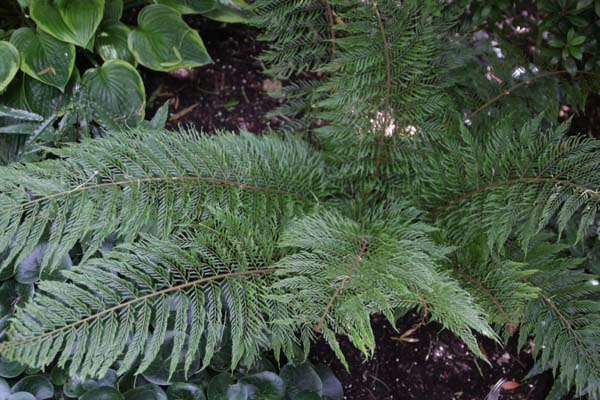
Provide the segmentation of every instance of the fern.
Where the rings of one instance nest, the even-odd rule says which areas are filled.
[[[317,156],[311,154],[306,146],[296,140],[286,141],[273,137],[257,138],[246,134],[236,138],[226,135],[207,137],[190,132],[178,134],[162,132],[137,132],[126,137],[118,136],[52,151],[63,160],[46,161],[38,164],[14,165],[0,169],[0,252],[9,251],[0,269],[4,270],[19,263],[43,239],[50,244],[43,264],[52,269],[77,242],[85,240],[84,260],[92,256],[108,235],[115,235],[119,240],[130,242],[145,230],[163,238],[168,236],[178,223],[202,219],[204,211],[208,205],[234,206],[239,202],[250,203],[266,195],[273,199],[272,208],[282,208],[285,203],[317,198],[323,194],[323,168]]]
[[[559,256],[563,246],[538,246],[537,251],[527,257],[539,267],[540,271],[529,280],[541,289],[539,297],[529,302],[525,311],[519,334],[520,346],[524,345],[529,337],[533,337],[534,354],[540,357],[541,365],[550,365],[557,378],[557,384],[568,390],[574,385],[578,397],[586,394],[592,399],[600,398],[600,337],[600,303],[599,299],[600,291],[597,284],[597,277],[573,269],[582,261]]]
[[[376,343],[370,325],[370,313],[383,313],[394,326],[396,309],[408,310],[420,307],[433,320],[438,321],[465,341],[474,353],[482,355],[472,331],[495,337],[483,318],[481,310],[451,277],[439,270],[439,265],[450,250],[437,246],[428,237],[432,228],[418,221],[419,212],[396,204],[374,214],[361,223],[332,212],[326,212],[297,220],[285,231],[280,244],[286,247],[299,248],[300,252],[290,255],[276,264],[278,275],[289,275],[276,286],[286,289],[286,295],[277,298],[291,308],[299,330],[310,337],[313,331],[321,332],[341,360],[345,362],[335,335],[347,334],[357,348],[368,354],[373,352]]]
[[[514,235],[527,247],[527,243],[556,216],[559,230],[563,230],[573,216],[579,219],[579,238],[593,224],[596,213],[600,205],[600,159],[597,155],[600,148],[598,140],[564,136],[569,125],[565,124],[557,128],[544,130],[540,127],[541,119],[537,118],[516,131],[512,126],[510,119],[505,120],[487,135],[478,136],[464,129],[460,137],[448,138],[444,143],[435,143],[413,169],[416,176],[413,186],[417,203],[431,211],[431,215],[448,230],[450,239],[455,242],[466,243],[476,240],[482,233],[486,237],[490,248],[499,249]]]

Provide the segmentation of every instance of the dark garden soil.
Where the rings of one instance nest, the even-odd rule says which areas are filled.
[[[353,400],[419,399],[424,400],[484,400],[493,385],[502,378],[509,381],[498,400],[542,400],[550,388],[553,379],[548,372],[525,382],[525,376],[533,364],[530,349],[518,352],[513,339],[505,349],[487,339],[480,340],[482,350],[488,357],[490,364],[472,355],[461,341],[434,323],[422,327],[406,341],[395,340],[399,335],[381,317],[374,317],[372,323],[377,341],[377,350],[373,358],[367,362],[345,339],[339,338],[351,368],[347,373],[324,342],[318,342],[311,352],[311,362],[328,364],[343,383],[346,398]],[[143,75],[150,98],[149,109],[150,115],[166,101],[170,101],[170,118],[167,126],[192,125],[201,130],[229,129],[235,131],[243,128],[256,133],[277,125],[277,121],[265,118],[265,114],[279,103],[268,96],[268,92],[280,85],[261,74],[263,66],[255,59],[265,45],[256,41],[257,30],[239,25],[224,25],[196,17],[186,18],[187,22],[199,31],[215,63],[189,72],[176,72],[169,75],[144,70]],[[416,321],[416,315],[408,315],[397,323],[400,333],[410,329]]]

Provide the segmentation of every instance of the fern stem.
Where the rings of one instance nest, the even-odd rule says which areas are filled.
[[[569,187],[582,192],[581,194],[589,194],[596,197],[600,200],[600,191],[595,190],[572,182],[553,178],[541,177],[530,177],[528,178],[523,178],[508,180],[507,181],[491,183],[487,185],[481,186],[476,189],[466,193],[456,199],[452,200],[445,206],[434,210],[432,215],[436,218],[441,214],[454,206],[459,204],[470,197],[474,196],[484,191],[510,185],[522,183],[526,184],[535,183],[552,183]]]
[[[550,298],[545,296],[542,297],[545,303],[556,313],[567,329],[574,338],[580,351],[591,361],[590,364],[595,370],[596,374],[600,375],[600,370],[594,362],[596,359],[596,355],[591,354],[588,348],[583,341],[574,328],[571,322],[563,314]]]
[[[379,167],[385,143],[386,130],[389,124],[389,119],[391,116],[391,109],[390,104],[392,84],[392,64],[390,50],[384,23],[377,4],[377,0],[372,0],[372,4],[379,28],[381,37],[383,44],[386,66],[386,84],[384,102],[384,110],[381,135],[379,139],[379,146],[375,161],[375,176],[379,176]]]
[[[569,72],[565,70],[561,70],[557,71],[554,71],[541,74],[534,77],[526,80],[514,85],[488,101],[481,106],[477,109],[467,116],[467,119],[471,119],[478,114],[490,106],[504,98],[510,95],[516,90],[522,87],[530,84],[535,81],[548,77],[564,74]],[[575,73],[579,74],[598,75],[594,73],[586,71],[578,71]]]
[[[498,310],[507,322],[511,332],[514,332],[518,326],[518,323],[513,321],[509,316],[496,297],[492,294],[490,290],[483,285],[480,281],[467,274],[460,271],[454,271],[459,275],[466,279],[474,285],[484,293],[490,300]]]
[[[177,176],[171,177],[161,177],[139,178],[113,182],[108,182],[85,186],[79,186],[73,189],[34,199],[16,206],[0,210],[0,214],[28,207],[28,206],[41,203],[45,201],[85,191],[108,187],[121,186],[132,184],[152,183],[161,182],[203,182],[220,184],[238,187],[239,189],[243,189],[288,195],[296,197],[302,197],[297,193],[289,192],[274,188],[249,185],[237,181],[208,177]]]
[[[331,5],[328,0],[319,0],[325,6],[327,13],[328,20],[330,32],[331,46],[331,56],[332,60],[336,58],[336,44],[335,25],[334,14],[333,9]]]
[[[358,266],[368,246],[369,240],[365,237],[363,237],[362,245],[360,249],[358,254],[354,260],[350,268],[346,272],[340,283],[331,297],[318,323],[312,328],[316,332],[321,332],[326,317],[329,313],[332,307],[335,300],[339,295],[343,289],[346,283],[351,277],[351,276],[354,271]]]
[[[140,302],[159,296],[182,290],[202,283],[214,281],[222,279],[253,275],[264,275],[273,273],[278,269],[274,268],[258,269],[234,272],[216,275],[187,282],[144,295],[101,311],[80,320],[37,336],[21,341],[0,343],[0,352],[16,347],[27,344],[45,337],[50,337],[64,331],[86,323],[95,319],[114,312]]]

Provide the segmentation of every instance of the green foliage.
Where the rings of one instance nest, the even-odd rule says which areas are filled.
[[[161,4],[148,4],[139,13],[137,26],[129,27],[121,21],[126,4],[121,0],[70,0],[66,1],[44,0],[30,0],[18,3],[10,0],[6,9],[0,8],[0,33],[11,41],[0,41],[0,105],[40,114],[42,120],[36,124],[21,124],[20,120],[5,116],[0,119],[0,139],[3,144],[3,163],[16,159],[40,159],[40,145],[59,145],[86,137],[104,136],[106,132],[137,127],[143,119],[146,104],[144,85],[136,67],[138,63],[153,70],[162,71],[202,66],[212,62],[200,36],[184,22],[180,13],[201,13],[213,19],[235,22],[247,22],[247,6],[243,1],[203,0],[204,8],[182,0],[175,0]],[[149,0],[140,3],[154,3]],[[32,17],[26,20],[25,15]]]

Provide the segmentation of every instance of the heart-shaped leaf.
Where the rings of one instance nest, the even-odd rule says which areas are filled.
[[[30,13],[31,17],[41,29],[60,40],[86,48],[92,48],[94,35],[103,18],[105,2],[104,0],[31,0],[30,9]]]
[[[6,399],[10,394],[10,387],[8,383],[5,379],[0,378],[0,399]]]
[[[78,399],[81,400],[124,400],[124,396],[120,392],[115,389],[111,387],[98,387],[87,392]]]
[[[20,63],[20,57],[19,52],[15,46],[8,42],[4,41],[0,41],[0,93],[4,91],[13,79],[18,71]]]
[[[72,88],[79,80],[79,74],[75,68],[67,85],[64,92],[54,87],[45,84],[38,80],[32,78],[26,75],[22,77],[21,95],[25,103],[27,109],[46,118],[54,114],[59,115],[63,114],[72,94]]]
[[[253,387],[252,393],[249,399],[256,400],[282,400],[285,396],[285,383],[276,373],[265,371],[241,378],[241,382],[245,384],[250,385]]]
[[[121,60],[111,60],[106,62],[100,67],[87,70],[82,77],[81,87],[92,107],[95,120],[100,123],[104,118],[110,118],[113,123],[132,127],[137,125],[144,118],[145,108],[145,91],[142,79],[136,69],[130,64]]]
[[[129,34],[128,43],[130,49],[139,63],[151,69],[159,71],[168,71],[183,68],[190,68],[208,64],[212,61],[198,33],[190,28],[182,19],[180,14],[174,9],[164,5],[157,4],[145,7],[138,16],[138,27]]]
[[[208,12],[216,8],[216,0],[154,0],[154,3],[159,4],[163,4],[175,9],[182,14],[203,14]]]
[[[281,369],[280,376],[286,384],[287,395],[292,399],[303,391],[309,391],[314,392],[321,396],[323,392],[323,384],[318,374],[310,364],[306,363],[303,363],[298,365],[288,364]]]
[[[167,400],[167,397],[163,390],[157,385],[144,385],[144,386],[133,389],[125,393],[125,400]]]
[[[30,393],[34,396],[36,400],[42,400],[52,398],[54,395],[54,388],[52,384],[49,379],[42,375],[31,375],[33,376],[28,376],[22,379],[13,386],[11,390],[14,393],[22,392],[26,392]]]
[[[46,84],[57,88],[63,91],[68,82],[74,67],[75,61],[75,46],[61,41],[39,29],[25,28],[21,28],[14,32],[11,38],[11,42],[19,51],[21,55],[21,70],[28,75]]]
[[[203,13],[207,17],[219,21],[229,23],[248,23],[249,19],[249,5],[242,0],[215,0],[215,6],[213,10]]]
[[[97,52],[104,61],[119,59],[129,62],[131,64],[135,64],[136,62],[135,58],[129,49],[128,44],[128,36],[131,30],[125,25],[121,23],[115,23],[107,26],[103,25],[99,30],[96,38],[95,47]]]
[[[206,398],[202,389],[198,386],[193,384],[187,383],[175,383],[168,388],[166,393],[168,400],[205,400]]]
[[[97,380],[91,379],[87,379],[83,381],[77,376],[72,377],[63,387],[63,391],[66,396],[71,397],[80,397],[85,393],[99,387],[114,387],[117,380],[117,376],[115,370],[109,369],[106,374],[102,379]]]

